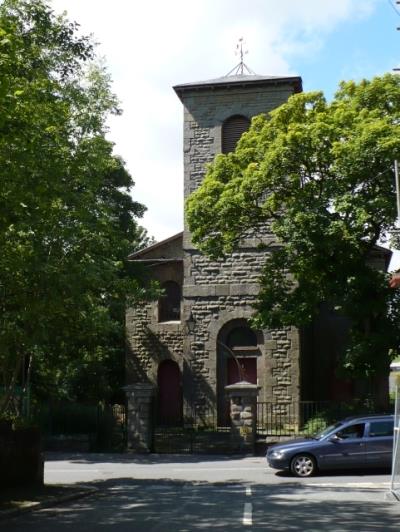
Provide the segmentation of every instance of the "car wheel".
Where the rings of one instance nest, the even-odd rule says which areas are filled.
[[[308,477],[313,475],[316,471],[317,467],[315,458],[313,456],[304,454],[299,454],[292,458],[290,469],[293,474],[299,477]]]

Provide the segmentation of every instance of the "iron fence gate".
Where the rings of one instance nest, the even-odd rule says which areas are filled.
[[[201,407],[186,408],[181,424],[163,422],[157,418],[157,411],[154,407],[153,425],[152,452],[159,453],[177,453],[181,454],[202,453],[216,454],[229,452],[230,426],[218,426],[216,412],[214,408],[201,406]]]
[[[339,420],[352,415],[364,415],[370,413],[375,413],[379,410],[372,399],[364,399],[348,402],[320,401],[303,401],[291,403],[267,402],[257,402],[255,444],[268,443],[296,436],[310,436]],[[161,423],[157,418],[157,412],[154,412],[153,425],[152,453],[231,453],[230,440],[230,426],[219,426],[215,409],[202,407],[189,409],[189,414],[183,417],[182,423],[178,424]],[[389,405],[386,412],[392,411]]]
[[[102,451],[124,451],[126,447],[126,410],[124,405],[117,404],[111,405],[93,405],[61,402],[44,404],[38,406],[32,416],[42,433],[46,450],[53,450]]]

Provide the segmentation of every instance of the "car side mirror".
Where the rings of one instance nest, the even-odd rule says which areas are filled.
[[[330,443],[331,442],[336,443],[340,441],[341,439],[340,437],[335,434],[333,435],[329,438]]]

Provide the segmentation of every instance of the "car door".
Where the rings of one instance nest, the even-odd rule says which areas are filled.
[[[393,435],[394,423],[393,419],[371,420],[368,424],[366,443],[366,454],[367,466],[372,467],[390,467],[392,462],[393,440]]]
[[[330,436],[325,445],[320,449],[319,460],[321,467],[330,468],[348,468],[365,467],[366,463],[365,448],[365,437],[366,423],[356,423],[347,425],[340,429]]]

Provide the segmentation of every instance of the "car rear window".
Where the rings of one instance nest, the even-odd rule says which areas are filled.
[[[369,433],[369,437],[376,437],[391,436],[393,435],[393,431],[394,425],[393,421],[377,421],[375,422],[371,422],[370,425]]]

